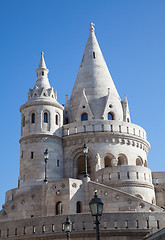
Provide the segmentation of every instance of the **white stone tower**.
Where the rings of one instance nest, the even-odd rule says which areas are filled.
[[[43,158],[45,149],[48,149],[49,155],[49,160],[47,166],[47,176],[49,180],[53,180],[63,178],[63,157],[62,136],[63,114],[63,107],[57,102],[57,98],[56,91],[53,91],[53,88],[49,85],[48,74],[49,70],[47,68],[44,59],[43,52],[42,52],[39,66],[37,70],[37,79],[34,88],[29,90],[28,97],[28,101],[20,107],[21,115],[21,134],[20,145],[21,143],[20,152],[20,167],[19,188],[23,190],[22,187],[39,184],[43,183],[45,173],[44,158]]]
[[[89,30],[90,30],[88,39],[70,100],[66,101],[64,113],[64,149],[65,177],[82,178],[83,174],[84,164],[82,149],[83,142],[87,144],[89,148],[88,161],[88,169],[91,180],[96,181],[123,191],[147,201],[150,203],[155,203],[155,197],[154,188],[152,181],[151,171],[147,167],[147,156],[150,146],[146,138],[146,133],[144,129],[136,125],[131,123],[127,99],[126,95],[124,101],[121,100],[109,72],[102,54],[94,32],[94,24],[92,23]]]

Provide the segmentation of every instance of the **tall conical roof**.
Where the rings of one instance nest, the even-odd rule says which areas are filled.
[[[50,88],[50,84],[48,78],[48,73],[49,71],[46,66],[43,54],[45,53],[41,52],[41,57],[39,66],[37,70],[36,69],[37,74],[37,78],[34,88],[36,87],[40,88],[44,88],[46,89]]]
[[[94,32],[94,24],[91,22],[89,31],[90,30],[88,39],[86,45],[82,60],[80,65],[78,73],[73,90],[71,96],[70,101],[72,112],[73,118],[74,120],[74,111],[79,105],[79,97],[82,93],[85,88],[86,95],[91,109],[95,119],[101,118],[103,113],[106,102],[106,97],[108,93],[108,89],[110,89],[111,99],[115,99],[119,108],[119,111],[122,110],[120,97],[119,96],[108,69],[101,51]],[[122,111],[120,115],[119,119],[122,118]]]
[[[44,55],[43,51],[42,53],[41,51],[41,57],[40,61],[39,68],[42,68],[47,69],[44,58],[43,54]]]

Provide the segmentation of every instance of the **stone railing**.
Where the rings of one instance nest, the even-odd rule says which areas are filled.
[[[130,135],[138,137],[144,140],[147,140],[146,133],[144,129],[137,125],[125,122],[120,122],[112,120],[108,121],[109,120],[95,120],[91,121],[92,120],[88,121],[78,122],[68,124],[63,126],[63,136],[65,136],[82,133],[95,132],[105,132],[123,134]]]
[[[152,184],[152,178],[150,169],[146,168],[148,167],[140,166],[116,166],[112,167],[108,167],[103,169],[101,169],[96,172],[96,177],[98,182],[106,184],[109,183],[116,182],[120,183],[119,182],[127,181],[126,182],[136,181],[145,183]]]
[[[36,235],[36,239],[41,239],[45,239],[44,236],[56,236],[60,235],[65,237],[64,227],[64,223],[66,220],[65,214],[60,216],[44,217],[27,219],[7,222],[0,222],[0,239],[19,239],[33,239]],[[117,230],[119,235],[120,230],[130,232],[135,231],[150,230],[156,231],[164,227],[165,217],[165,213],[153,213],[149,212],[141,213],[115,212],[117,213],[104,213],[101,218],[100,229],[101,235],[105,231],[113,231]],[[76,233],[81,232],[82,235],[87,233],[91,231],[95,232],[94,228],[95,228],[91,214],[78,214],[74,215],[69,215],[72,222],[72,232],[73,236]],[[41,238],[37,238],[38,235]]]

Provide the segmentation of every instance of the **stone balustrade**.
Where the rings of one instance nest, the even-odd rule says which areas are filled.
[[[66,215],[59,216],[55,216],[36,218],[21,220],[0,223],[0,239],[8,239],[6,238],[14,239],[20,237],[20,239],[30,239],[35,236],[40,236],[44,237],[44,235],[58,236],[60,233],[61,237],[64,233],[64,237],[65,239],[64,224],[66,219]],[[161,213],[153,213],[149,212],[141,213],[115,212],[117,213],[104,213],[101,218],[100,229],[101,233],[104,231],[112,231],[116,230],[119,232],[122,228],[122,230],[126,228],[127,232],[138,229],[144,230],[151,229],[155,231],[164,227],[165,216]],[[79,232],[84,232],[85,234],[91,231],[95,232],[94,227],[92,216],[89,214],[79,214],[75,215],[69,215],[72,222],[72,234]]]
[[[90,121],[76,122],[68,124],[63,126],[63,136],[65,136],[82,133],[95,132],[106,132],[120,134],[125,134],[130,136],[130,135],[138,137],[144,140],[147,140],[146,134],[145,130],[137,125],[125,122],[121,122],[112,120],[92,120]]]

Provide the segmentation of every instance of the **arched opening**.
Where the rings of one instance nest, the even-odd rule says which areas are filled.
[[[48,113],[46,111],[44,114],[44,123],[48,123]]]
[[[62,213],[62,202],[57,202],[56,207],[56,215],[61,215]]]
[[[88,119],[88,114],[87,113],[83,113],[81,116],[81,121],[87,121]]]
[[[77,161],[78,174],[78,178],[81,179],[84,177],[85,171],[85,160],[84,156],[80,156]],[[87,172],[90,176],[91,171],[89,158],[87,156]]]
[[[128,165],[128,161],[126,156],[123,154],[119,154],[118,161],[118,165]]]
[[[105,168],[108,167],[117,166],[117,160],[113,155],[109,154],[105,156],[104,160],[104,164]]]
[[[111,112],[109,112],[108,115],[108,120],[114,120],[114,114]]]
[[[135,196],[141,199],[143,199],[143,197],[139,194],[135,194]]]
[[[147,167],[147,160],[145,160],[144,163],[144,167]]]
[[[78,201],[76,204],[76,213],[81,213],[82,211],[82,205],[81,201]]]
[[[32,113],[31,116],[31,123],[35,123],[35,113]]]
[[[143,162],[141,157],[137,157],[136,160],[136,166],[142,166]]]
[[[56,113],[55,120],[56,125],[60,124],[59,123],[59,115],[57,114]]]

